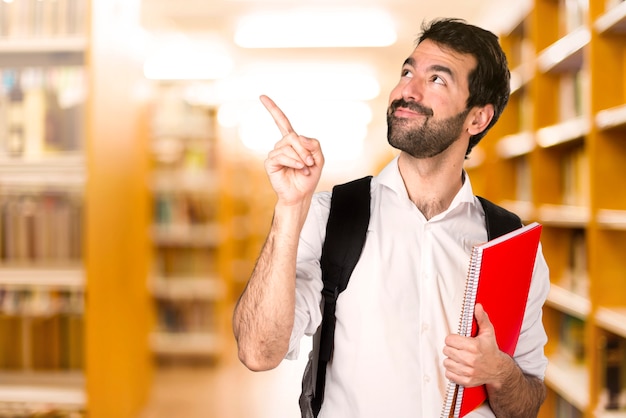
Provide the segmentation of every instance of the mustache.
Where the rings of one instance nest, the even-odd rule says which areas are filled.
[[[398,107],[406,108],[417,113],[426,116],[431,117],[435,114],[432,109],[413,101],[407,101],[404,99],[399,99],[394,101],[393,101],[389,107],[388,116],[392,115]]]

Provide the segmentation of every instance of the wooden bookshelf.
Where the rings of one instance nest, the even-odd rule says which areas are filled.
[[[501,41],[514,71],[511,100],[500,120],[482,144],[488,152],[485,163],[473,169],[480,177],[490,179],[479,186],[485,196],[520,214],[525,221],[538,221],[544,224],[542,245],[551,273],[552,288],[544,310],[544,321],[549,339],[545,352],[550,361],[546,377],[549,394],[539,417],[570,416],[593,417],[621,417],[626,415],[626,406],[622,400],[617,410],[607,410],[607,362],[603,347],[607,338],[618,341],[621,347],[626,346],[626,279],[626,258],[623,251],[626,246],[626,180],[623,174],[626,164],[626,78],[626,2],[598,0],[581,1],[535,0],[529,14],[521,19],[510,32],[501,34]],[[585,361],[562,356],[567,321],[579,321]],[[626,356],[619,363],[622,372],[621,398],[625,399]],[[536,59],[528,55],[523,67],[518,54],[521,49],[534,52]]]
[[[151,334],[151,350],[158,361],[218,360],[222,357],[230,329],[230,273],[224,269],[223,259],[227,242],[232,239],[227,226],[233,215],[225,210],[223,184],[224,178],[220,152],[216,109],[212,106],[189,102],[186,98],[187,90],[193,87],[191,82],[153,82],[153,105],[151,113],[151,147],[152,173],[151,190],[153,205],[153,224],[151,231],[154,259],[150,289],[158,319]]]
[[[0,146],[0,200],[4,208],[21,203],[22,213],[0,225],[0,287],[4,297],[0,314],[0,414],[31,416],[45,410],[80,417],[135,417],[147,399],[151,377],[148,333],[152,320],[146,284],[149,264],[148,220],[146,100],[141,95],[129,96],[129,92],[140,93],[143,74],[125,34],[133,31],[131,4],[98,0],[72,0],[68,2],[1,2],[0,7],[0,71],[6,84],[2,86],[0,111],[7,110],[6,87],[21,86],[23,92],[10,97],[9,107],[24,100],[20,118],[0,116],[3,142]],[[21,121],[28,121],[11,141],[5,144],[5,130],[20,126]],[[35,19],[16,20],[15,16],[32,17],[36,12],[30,8],[43,7],[43,22]],[[10,13],[11,8],[23,8],[18,15]],[[54,206],[61,209],[60,217],[54,217]]]

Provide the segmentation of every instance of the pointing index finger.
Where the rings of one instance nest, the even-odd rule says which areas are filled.
[[[260,99],[265,108],[268,110],[274,120],[282,135],[285,136],[291,133],[295,133],[288,119],[279,107],[275,103],[272,99],[265,95],[261,95]]]

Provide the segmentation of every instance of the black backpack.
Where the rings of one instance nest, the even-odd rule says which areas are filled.
[[[370,216],[370,189],[371,175],[363,178],[333,187],[329,217],[326,228],[326,236],[320,261],[323,281],[323,315],[322,322],[314,337],[313,348],[304,373],[300,403],[302,417],[312,418],[317,416],[322,406],[325,385],[326,367],[332,356],[334,342],[336,301],[339,294],[346,289],[351,275],[360,257],[365,240]],[[522,223],[518,216],[484,198],[477,196],[483,207],[485,214],[488,237],[491,240],[521,227]]]

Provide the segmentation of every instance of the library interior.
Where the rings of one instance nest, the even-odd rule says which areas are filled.
[[[300,358],[263,373],[252,373],[238,361],[231,323],[234,305],[246,285],[270,226],[275,199],[262,163],[281,134],[258,98],[267,93],[283,110],[298,133],[320,139],[326,161],[319,189],[377,172],[396,155],[386,142],[388,98],[424,20],[455,16],[497,33],[511,68],[511,98],[501,118],[464,163],[474,192],[518,214],[524,223],[542,224],[541,246],[550,270],[550,292],[542,312],[547,336],[546,400],[539,411],[539,418],[626,418],[626,2],[621,0],[420,1],[218,0],[0,0],[0,417],[97,418],[254,418],[299,416],[298,395],[309,346],[301,348]]]

